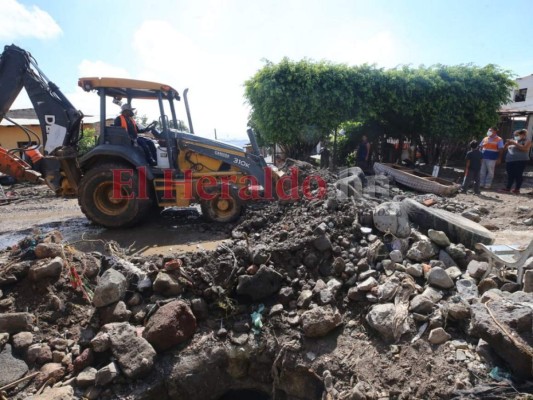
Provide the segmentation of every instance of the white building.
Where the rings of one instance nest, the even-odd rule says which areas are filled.
[[[528,130],[528,135],[531,139],[533,130],[533,74],[531,75],[516,79],[517,87],[510,91],[510,102],[501,107],[499,113],[502,119],[501,123],[502,136],[510,137],[513,130],[525,128]]]

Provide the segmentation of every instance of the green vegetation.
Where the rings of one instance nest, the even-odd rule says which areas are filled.
[[[456,147],[474,137],[479,138],[487,128],[498,121],[497,109],[508,100],[509,92],[514,85],[510,72],[493,65],[482,67],[471,65],[448,66],[440,65],[414,68],[407,66],[386,70],[367,65],[353,67],[342,64],[304,60],[295,62],[284,58],[279,64],[268,63],[251,78],[245,82],[245,96],[252,109],[249,123],[260,135],[262,143],[278,143],[289,157],[305,159],[318,142],[343,129],[347,134],[343,137],[338,136],[339,154],[342,163],[360,140],[361,135],[366,134],[373,143],[382,142],[387,137],[409,140],[413,143],[423,144],[430,162],[445,162],[450,153],[456,152]]]

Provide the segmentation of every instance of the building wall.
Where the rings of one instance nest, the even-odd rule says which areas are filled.
[[[29,142],[28,136],[22,129],[16,126],[10,126],[0,125],[0,147],[7,149],[13,149],[18,147],[18,142]],[[40,125],[28,125],[30,126],[25,126],[38,135],[39,139],[42,144],[42,135]],[[30,135],[32,141],[36,141],[36,140],[34,135]]]
[[[517,88],[511,91],[510,96],[511,101],[507,104],[502,107],[502,110],[528,110],[533,111],[533,74],[525,77],[520,78],[516,78]],[[526,92],[525,96],[521,96],[521,92]],[[517,100],[521,100],[523,97],[523,101],[514,101]]]

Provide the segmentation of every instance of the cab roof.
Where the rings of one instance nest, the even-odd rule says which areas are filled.
[[[160,91],[164,99],[171,98],[180,99],[178,91],[167,85],[154,82],[130,79],[102,77],[87,77],[85,78],[79,78],[78,84],[83,90],[88,91],[104,88],[107,96],[113,97],[118,99],[127,98],[150,99],[157,99]]]

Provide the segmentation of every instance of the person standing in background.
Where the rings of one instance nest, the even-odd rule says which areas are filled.
[[[357,166],[361,168],[363,171],[367,171],[369,167],[370,148],[370,144],[366,135],[363,135],[357,151],[356,162],[357,160]]]
[[[504,144],[502,138],[498,136],[498,132],[496,126],[488,129],[486,136],[481,142],[480,147],[483,155],[480,173],[480,186],[486,189],[490,189],[491,187],[494,176],[495,167],[501,163],[502,153],[503,155]]]
[[[514,182],[515,188],[512,192],[519,195],[523,179],[523,173],[527,163],[529,160],[529,152],[532,144],[531,140],[527,139],[527,129],[522,129],[514,132],[514,138],[506,141],[505,147],[507,150],[506,159],[505,157],[507,176],[507,183],[505,188],[500,191],[510,192]]]
[[[461,190],[462,193],[466,193],[471,183],[474,182],[474,194],[480,194],[480,171],[482,160],[482,155],[478,148],[478,142],[474,140],[470,142],[470,151],[467,152],[466,157],[465,175]]]

